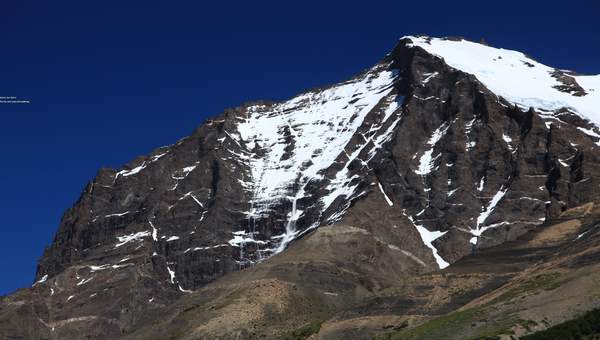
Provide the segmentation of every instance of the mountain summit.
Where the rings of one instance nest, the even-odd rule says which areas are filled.
[[[41,257],[34,284],[0,300],[0,339],[103,339],[111,337],[146,339],[341,338],[386,337],[436,339],[523,334],[543,329],[600,305],[589,280],[599,275],[600,243],[596,227],[600,197],[600,78],[548,67],[519,52],[495,48],[457,38],[405,37],[376,65],[345,82],[304,93],[281,103],[253,102],[228,110],[199,126],[190,136],[131,161],[122,169],[101,169],[72,208],[65,212],[54,240]],[[546,298],[556,292],[572,298],[568,301]]]

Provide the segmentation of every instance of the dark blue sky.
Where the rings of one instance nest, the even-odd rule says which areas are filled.
[[[89,2],[6,0],[0,7],[0,96],[14,96],[31,101],[31,105],[0,104],[0,139],[2,147],[0,173],[0,262],[1,266],[0,295],[31,284],[37,260],[51,240],[64,210],[76,200],[85,184],[101,166],[119,167],[136,156],[184,137],[207,117],[248,100],[263,99],[283,99],[305,89],[342,80],[373,64],[392,48],[398,38],[407,34],[460,35],[476,40],[484,36],[491,45],[520,50],[549,65],[589,73],[600,73],[600,2],[595,0],[550,2],[534,1],[461,2],[403,1],[222,1],[207,5],[200,1],[109,1]]]

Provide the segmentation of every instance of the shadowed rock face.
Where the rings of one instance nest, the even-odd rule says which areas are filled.
[[[396,47],[375,66],[348,81],[327,88],[306,92],[283,103],[257,102],[230,109],[201,125],[188,137],[133,160],[121,170],[102,169],[86,187],[77,203],[65,213],[53,242],[46,250],[38,266],[35,285],[4,298],[0,305],[0,335],[6,338],[105,338],[133,332],[148,323],[148,315],[160,314],[177,299],[187,299],[190,293],[224,276],[240,277],[267,270],[277,270],[282,276],[267,276],[282,294],[310,276],[316,281],[302,287],[297,297],[307,311],[322,296],[313,291],[327,286],[331,294],[361,296],[394,286],[395,282],[443,268],[475,252],[513,240],[560,216],[564,210],[598,200],[600,154],[597,128],[573,107],[529,107],[490,91],[474,74],[465,73],[420,42],[423,38],[402,38]],[[585,100],[594,94],[580,78],[555,70],[549,77],[556,80],[555,91]],[[319,310],[320,318],[348,305],[334,299]],[[492,276],[479,290],[489,290],[499,282]],[[525,57],[520,62],[534,69],[542,65]],[[308,317],[289,318],[294,325],[310,322]],[[286,259],[285,265],[271,266],[273,256]],[[273,316],[286,308],[274,306]],[[369,308],[377,308],[375,300],[369,300]]]

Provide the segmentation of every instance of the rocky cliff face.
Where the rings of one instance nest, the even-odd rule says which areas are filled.
[[[345,239],[346,235],[364,235],[356,253],[331,246],[330,250],[348,258],[357,274],[381,278],[368,284],[355,277],[366,290],[391,283],[394,277],[410,277],[444,268],[467,256],[515,239],[560,216],[567,209],[598,200],[600,177],[600,132],[595,124],[600,121],[600,76],[582,76],[545,66],[521,54],[456,39],[406,37],[374,67],[341,84],[305,93],[281,103],[258,102],[231,109],[199,126],[190,136],[132,161],[120,170],[104,169],[87,185],[76,205],[65,213],[54,240],[40,261],[34,286],[3,300],[0,312],[0,334],[37,338],[74,338],[81,332],[92,339],[130,333],[145,322],[144,313],[158,310],[225,275],[263,263],[318,230],[333,230],[327,237]],[[319,248],[305,250],[319,253]]]

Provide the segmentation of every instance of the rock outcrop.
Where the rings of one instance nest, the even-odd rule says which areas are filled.
[[[0,338],[105,338],[131,334],[146,327],[152,315],[164,314],[176,300],[199,299],[193,292],[202,288],[217,303],[223,291],[218,279],[235,281],[246,300],[253,288],[242,284],[251,276],[265,281],[247,281],[271,286],[274,296],[257,296],[276,315],[287,308],[277,305],[291,299],[307,310],[316,305],[318,318],[289,316],[288,328],[333,315],[333,311],[353,307],[362,297],[395,285],[395,281],[421,277],[486,251],[521,238],[558,219],[568,209],[599,201],[600,170],[600,76],[579,76],[545,66],[521,54],[456,39],[405,37],[376,65],[348,81],[327,88],[308,91],[282,103],[257,102],[230,109],[200,125],[190,136],[132,161],[120,170],[102,169],[86,187],[77,203],[65,213],[52,244],[46,249],[38,267],[35,284],[0,301]],[[190,332],[208,336],[216,327],[209,311],[202,329]],[[499,278],[488,276],[477,288],[486,291],[498,287]],[[256,304],[250,301],[240,308],[252,311]],[[319,302],[325,292],[332,298],[324,305]],[[335,296],[354,296],[345,303]],[[262,320],[258,314],[239,318]],[[377,308],[376,300],[368,300],[370,308]],[[294,292],[295,283],[307,281]],[[222,325],[235,333],[240,329]]]

